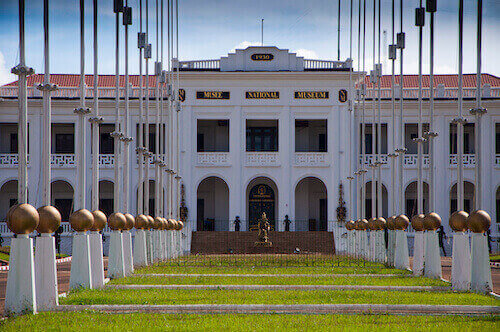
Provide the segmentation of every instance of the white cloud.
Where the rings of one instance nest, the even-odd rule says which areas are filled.
[[[299,56],[303,57],[306,59],[317,59],[319,58],[315,51],[306,49],[299,49],[294,52]]]
[[[16,76],[15,75],[11,73],[10,69],[6,64],[5,58],[2,52],[0,52],[0,85],[3,85],[12,82],[16,80]]]
[[[261,43],[259,42],[248,41],[244,41],[236,45],[232,50],[231,48],[230,53],[234,53],[236,49],[245,49],[250,46],[261,46]]]

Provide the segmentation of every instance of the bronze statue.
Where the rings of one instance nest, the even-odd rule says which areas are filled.
[[[262,215],[261,219],[259,219],[258,226],[259,231],[258,234],[258,240],[255,244],[255,245],[264,246],[272,246],[272,242],[269,241],[269,237],[268,236],[270,229],[270,224],[265,213],[265,211]]]

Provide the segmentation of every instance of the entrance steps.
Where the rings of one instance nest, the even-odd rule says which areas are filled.
[[[238,232],[222,231],[197,231],[192,233],[191,254],[279,254],[294,253],[297,247],[301,253],[311,253],[334,254],[335,250],[333,232],[321,231],[280,232],[272,231],[269,234],[269,239],[272,243],[271,247],[254,246],[257,239],[258,232],[254,231],[242,231]]]

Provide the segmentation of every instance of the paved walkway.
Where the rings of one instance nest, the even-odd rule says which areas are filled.
[[[132,289],[136,290],[153,289],[178,290],[191,290],[196,289],[219,290],[367,290],[390,291],[447,291],[451,290],[451,287],[443,286],[394,286],[364,285],[228,285],[224,284],[212,285],[141,285],[134,284],[130,285],[108,285],[104,288],[119,289]]]
[[[257,314],[267,314],[271,313],[280,314],[327,314],[342,313],[357,314],[361,313],[370,314],[400,314],[404,315],[413,314],[446,315],[471,315],[500,314],[500,307],[496,306],[477,306],[455,305],[395,305],[373,304],[320,304],[298,305],[221,305],[200,304],[196,305],[62,305],[57,308],[57,311],[70,311],[93,310],[109,313],[121,313],[144,312],[149,313],[202,314],[238,313]]]

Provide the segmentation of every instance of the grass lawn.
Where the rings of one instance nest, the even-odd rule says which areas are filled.
[[[245,266],[241,267],[233,266],[201,266],[197,267],[193,266],[177,266],[160,264],[157,264],[134,271],[138,274],[160,273],[168,274],[172,273],[195,274],[411,274],[411,272],[382,266],[369,266],[365,267],[359,266],[344,267],[322,266],[309,266],[283,267]]]
[[[7,253],[0,252],[0,260],[9,261],[10,255],[6,254]]]
[[[111,284],[152,284],[156,285],[163,284],[203,284],[208,285],[221,284],[244,285],[370,285],[385,286],[389,285],[406,286],[449,286],[450,284],[440,280],[421,277],[407,277],[403,276],[399,277],[135,277],[130,277],[111,280]]]
[[[413,331],[432,330],[498,331],[500,327],[500,317],[488,316],[477,317],[457,316],[402,316],[380,315],[290,315],[244,315],[240,314],[214,315],[194,315],[148,314],[141,313],[131,314],[107,314],[92,312],[82,312],[78,313],[43,313],[25,316],[21,318],[7,320],[0,324],[0,331],[45,331],[49,330],[66,331],[159,331],[291,331],[346,330],[352,331],[393,330],[409,330]]]
[[[500,260],[500,254],[496,254],[494,255],[490,255],[490,261],[492,261],[499,262]]]
[[[202,289],[190,290],[149,289],[143,290],[130,289],[124,290],[104,289],[102,290],[83,290],[72,293],[60,300],[61,304],[197,304],[356,304],[360,303],[375,304],[408,304],[451,305],[500,305],[500,301],[489,296],[469,293],[437,292],[430,292],[424,291],[420,292],[349,290],[334,291],[316,290],[206,290]]]

